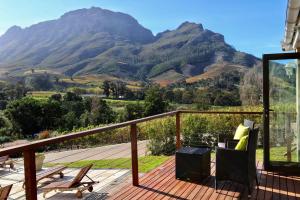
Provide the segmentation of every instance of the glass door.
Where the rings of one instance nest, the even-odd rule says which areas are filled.
[[[265,169],[269,170],[289,172],[299,171],[300,167],[299,162],[300,139],[299,132],[299,121],[300,119],[298,114],[300,109],[299,88],[299,75],[298,65],[300,57],[300,54],[296,53],[288,53],[284,54],[267,54],[263,55],[263,74],[264,80],[263,79],[264,88],[263,94],[264,106],[264,163]]]

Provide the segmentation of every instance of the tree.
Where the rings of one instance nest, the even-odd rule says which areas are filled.
[[[123,98],[125,94],[127,87],[126,89],[126,84],[124,82],[120,81],[112,81],[114,82],[110,82],[109,86],[113,94],[114,98],[118,99],[121,95]]]
[[[174,101],[178,103],[182,103],[182,93],[183,93],[180,89],[176,89],[174,92]]]
[[[143,105],[138,103],[134,104],[127,104],[125,107],[124,117],[124,121],[132,120],[140,118],[142,118],[144,113],[143,114],[144,109]]]
[[[61,101],[62,99],[62,97],[60,93],[55,94],[51,95],[50,100]]]
[[[209,89],[200,89],[202,90],[197,90],[195,99],[194,100],[194,101],[197,105],[197,109],[205,110],[208,109],[211,104],[211,95],[208,90]]]
[[[60,101],[53,100],[50,98],[46,101],[44,101],[40,102],[41,110],[42,110],[41,113],[42,115],[40,116],[41,120],[41,127],[44,131],[45,129],[48,130],[55,129],[61,125],[61,118],[63,114]]]
[[[106,101],[105,101],[100,98],[96,97],[92,97],[91,100],[91,105],[90,122],[94,125],[105,124],[114,122],[116,116],[112,109],[107,105]]]
[[[19,132],[24,135],[31,135],[40,131],[41,131],[42,127],[41,125],[42,123],[42,112],[41,105],[39,101],[33,98],[27,97],[13,101],[10,102],[7,106],[6,111],[5,109],[5,114],[10,120],[13,124],[14,130],[17,132]]]
[[[82,101],[82,97],[76,94],[77,93],[70,92],[68,92],[63,96],[63,100],[66,101]]]
[[[106,101],[105,101],[100,98],[96,97],[92,97],[91,100],[92,100],[91,104],[91,108],[90,119],[91,124],[95,125],[111,123],[115,121],[116,116],[113,110],[107,105]]]
[[[80,126],[80,121],[76,115],[75,112],[71,112],[73,111],[69,112],[62,117],[62,122],[63,122],[62,126],[64,130],[73,130],[75,128]]]
[[[240,91],[239,89],[240,94],[240,98],[243,105],[257,105],[261,103],[262,103],[262,94],[263,86],[262,67],[260,66],[255,66],[246,73],[245,74],[240,84]]]
[[[12,133],[12,127],[13,129],[11,121],[1,112],[0,113],[0,136],[10,136],[11,131]]]
[[[193,103],[193,93],[191,91],[185,90],[184,92],[183,90],[182,97],[182,103],[189,104]]]
[[[160,90],[159,86],[151,86],[151,87],[147,89],[145,99],[145,116],[149,116],[162,113],[166,111],[168,106],[168,105],[163,99]]]
[[[110,81],[105,80],[102,85],[103,93],[106,97],[109,97],[110,93]]]
[[[25,81],[25,85],[29,88],[33,90],[48,90],[52,88],[53,86],[53,85],[48,74],[44,74],[42,75],[34,75],[27,77],[26,77]]]
[[[214,105],[219,106],[236,106],[240,105],[240,102],[237,94],[236,97],[234,94],[227,92],[223,92],[218,94],[214,101]]]
[[[164,100],[173,101],[174,101],[174,95],[175,97],[173,90],[169,89],[166,89],[163,94],[164,96]]]

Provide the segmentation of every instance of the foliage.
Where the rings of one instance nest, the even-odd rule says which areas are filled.
[[[92,97],[91,100],[92,100],[91,105],[90,121],[92,125],[105,124],[114,122],[116,117],[114,112],[112,110],[107,104],[106,101],[96,97]]]
[[[125,110],[123,118],[123,121],[127,121],[136,119],[141,118],[143,117],[144,113],[144,108],[142,104],[138,103],[134,104],[128,104],[125,106]]]
[[[13,138],[10,136],[0,136],[0,144],[1,144],[13,141]]]
[[[12,125],[11,121],[1,112],[0,113],[0,137],[3,137],[3,140],[5,140],[6,136],[11,137],[12,129],[13,128]]]
[[[147,89],[146,93],[144,107],[145,105],[145,116],[149,116],[162,113],[166,111],[168,106],[167,102],[164,101],[159,87],[157,86],[151,86],[151,87]]]
[[[4,110],[9,101],[15,100],[24,97],[26,94],[27,90],[22,83],[23,82],[19,82],[16,84],[0,83],[0,110]]]
[[[211,143],[214,141],[208,141],[209,138],[206,138],[210,136],[207,131],[207,126],[208,122],[206,118],[203,116],[194,116],[190,115],[186,117],[185,117],[182,123],[183,125],[182,132],[181,132],[183,136],[183,145],[188,146],[206,145],[205,144],[212,146]]]
[[[107,81],[104,81],[102,85],[103,93],[105,95],[107,96],[105,97],[109,97],[110,93],[110,85],[109,81],[105,80]]]
[[[175,151],[175,122],[174,118],[170,117],[167,118],[153,121],[153,122],[147,124],[141,131],[145,132],[145,134],[149,137],[149,141],[148,148],[152,155],[170,155],[174,153]]]
[[[62,98],[58,95],[53,95],[47,99],[36,99],[31,97],[27,97],[10,102],[5,111],[6,116],[10,119],[13,124],[13,128],[15,132],[25,135],[32,135],[43,130],[61,130],[59,131],[70,130],[83,126],[105,124],[114,122],[116,117],[115,114],[106,102],[97,97],[89,98],[83,98],[73,93],[67,92]]]
[[[14,131],[22,133],[23,135],[36,133],[40,131],[42,122],[40,117],[43,115],[41,106],[41,102],[35,99],[28,97],[24,97],[26,98],[18,99],[20,100],[11,101],[8,105],[6,110],[5,111],[6,116],[12,121],[14,127]]]
[[[50,76],[47,74],[36,74],[38,75],[34,75],[26,77],[25,82],[26,87],[30,88],[32,90],[50,90],[53,86]]]
[[[246,73],[245,74],[240,84],[240,91],[239,89],[240,94],[240,98],[242,102],[243,105],[257,105],[261,103],[262,103],[263,82],[262,71],[262,67],[256,66],[255,66]]]

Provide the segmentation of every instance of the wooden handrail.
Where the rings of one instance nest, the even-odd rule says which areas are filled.
[[[262,112],[256,112],[242,111],[238,112],[240,111],[204,111],[188,110],[180,110],[177,112],[183,113],[187,113],[194,114],[192,113],[199,114],[240,114],[244,115],[248,114],[253,115],[261,115],[264,113]]]

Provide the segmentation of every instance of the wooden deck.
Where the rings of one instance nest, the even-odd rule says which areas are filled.
[[[117,192],[109,195],[109,199],[144,199],[148,200],[153,199],[178,199],[182,200],[189,199],[218,199],[222,200],[233,199],[256,199],[260,200],[267,199],[282,199],[300,199],[300,177],[283,176],[269,172],[263,171],[261,168],[261,163],[258,163],[258,169],[259,189],[255,188],[249,198],[247,190],[244,186],[227,181],[219,185],[219,189],[215,192],[214,185],[215,162],[212,160],[211,176],[199,183],[188,182],[175,179],[175,161],[174,157],[161,166],[146,174],[140,178],[140,186],[136,187],[131,185],[127,185]]]

